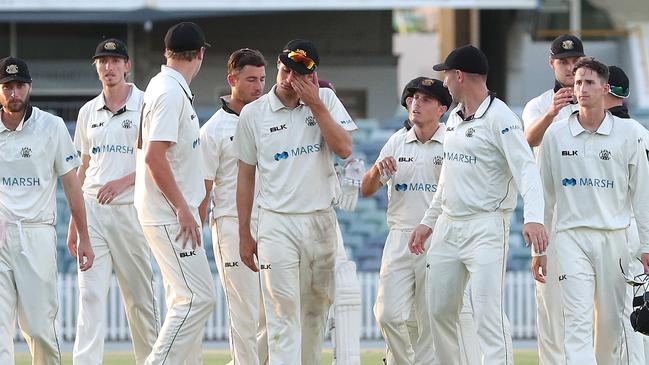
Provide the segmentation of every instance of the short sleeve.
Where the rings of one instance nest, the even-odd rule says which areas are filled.
[[[239,121],[236,130],[233,142],[234,144],[234,150],[238,159],[249,165],[257,165],[257,148],[254,136],[254,113],[248,108],[244,107],[241,112]]]
[[[213,130],[214,125],[208,121],[201,129],[200,133],[201,147],[201,152],[203,156],[204,172],[204,180],[212,180],[212,181],[216,179],[216,173],[219,167],[220,162],[219,157],[221,154],[220,141],[217,139]]]
[[[87,126],[86,128],[87,119],[86,115],[85,108],[82,108],[79,112],[76,124],[74,138],[74,145],[77,151],[82,154],[89,155],[89,145],[87,137]]]
[[[57,176],[61,176],[76,168],[81,164],[79,156],[66,126],[62,119],[56,118],[56,125],[55,136],[54,136],[56,145],[54,163],[54,170]]]
[[[160,95],[149,109],[150,116],[148,118],[150,124],[148,136],[148,141],[163,141],[175,143],[178,141],[180,122],[184,100],[181,96],[167,92]]]
[[[325,88],[320,88],[321,96],[325,101],[327,108],[331,115],[334,121],[340,125],[346,130],[350,132],[358,129],[358,128],[347,111],[342,103],[335,94],[332,90]]]

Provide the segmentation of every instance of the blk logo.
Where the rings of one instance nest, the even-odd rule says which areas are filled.
[[[226,262],[225,265],[226,268],[238,267],[239,262],[235,261],[236,262]]]
[[[562,152],[561,150],[561,155],[564,156],[578,156],[578,151],[575,150],[571,151],[563,150]]]
[[[465,133],[465,136],[468,137],[474,137],[472,136],[476,133],[475,132],[474,128],[468,128]]]
[[[89,126],[92,128],[102,127],[104,124],[104,122],[99,122],[101,123],[94,123]]]
[[[447,126],[446,131],[454,131],[455,129],[455,127],[448,127]]]
[[[565,178],[561,180],[562,185],[565,186],[576,186],[577,184],[577,182],[575,178]]]
[[[193,250],[186,252],[180,252],[179,256],[181,257],[179,258],[184,258],[194,256],[196,255],[196,252]]]
[[[401,192],[406,191],[408,186],[406,186],[408,185],[404,183],[402,184],[395,184],[395,186],[394,186],[396,191]]]
[[[192,114],[190,117],[191,120],[194,120],[196,117],[196,115]]]
[[[283,125],[271,127],[270,130],[271,134],[273,132],[282,131],[280,130],[285,130],[287,129],[286,124],[281,124]]]
[[[288,159],[289,155],[287,151],[284,151],[280,153],[276,153],[274,156],[274,160],[277,161]]]
[[[414,161],[414,157],[399,157],[398,162],[412,162]]]
[[[133,127],[133,122],[131,120],[127,119],[122,122],[122,127],[126,129],[129,129]]]
[[[263,270],[271,270],[271,264],[263,265],[264,264],[260,265],[260,268]]]
[[[601,150],[599,155],[600,159],[605,160],[610,160],[611,158],[611,152],[605,149],[603,150]]]
[[[21,157],[26,158],[27,158],[31,157],[32,153],[32,152],[31,148],[27,147],[23,147],[20,153]]]
[[[559,281],[562,281],[567,279],[567,278],[566,274],[561,275],[559,277]]]

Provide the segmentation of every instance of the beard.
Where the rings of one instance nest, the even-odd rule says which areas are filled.
[[[23,112],[26,108],[27,105],[29,101],[29,95],[27,95],[24,100],[19,100],[15,99],[11,101],[6,101],[2,106],[3,109],[8,112],[15,113]]]

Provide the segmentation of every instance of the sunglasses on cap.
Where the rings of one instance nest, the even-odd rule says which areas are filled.
[[[297,51],[290,51],[287,56],[293,61],[297,63],[303,63],[305,67],[309,70],[314,70],[316,67],[316,63],[303,52]]]

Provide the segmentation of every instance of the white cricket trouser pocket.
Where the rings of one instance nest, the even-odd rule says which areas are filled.
[[[258,332],[260,332],[260,299],[261,295],[259,274],[252,271],[240,260],[238,225],[238,219],[234,217],[219,217],[212,226],[212,233],[214,254],[227,302],[230,321],[230,351],[233,365],[252,365],[259,364],[258,343]]]
[[[422,255],[417,256],[411,253],[407,245],[412,230],[393,230],[389,232],[384,248],[382,259],[377,297],[374,309],[375,316],[379,325],[394,364],[432,364],[434,359],[433,332],[430,326],[425,292],[426,256]],[[419,333],[415,341],[411,342],[407,321],[408,321],[414,304],[415,316]]]
[[[31,352],[34,364],[53,365],[60,365],[60,350],[55,327],[56,316],[58,309],[57,284],[56,232],[52,225],[30,225],[24,224],[20,227],[8,223],[5,234],[6,244],[0,248],[0,309],[0,364],[14,364],[13,341],[16,318]]]
[[[157,226],[142,226],[144,234],[161,271],[165,285],[168,310],[159,334],[151,353],[147,358],[145,364],[166,365],[181,365],[192,352],[197,350],[195,345],[198,337],[202,339],[206,322],[215,305],[216,300],[214,286],[208,262],[203,245],[192,249],[190,241],[183,250],[182,242],[174,240],[178,230],[178,224]]]
[[[622,333],[622,326],[626,285],[620,274],[620,259],[625,272],[628,272],[628,249],[625,230],[604,231],[583,228],[564,231],[556,234],[555,242],[550,243],[556,245],[559,265],[559,282],[564,310],[565,330],[565,349],[567,364],[579,365],[584,364],[614,365],[619,363]]]
[[[503,308],[504,279],[510,219],[509,215],[500,213],[483,213],[460,219],[455,219],[442,214],[436,223],[431,240],[431,246],[427,254],[427,297],[433,331],[438,364],[456,364],[461,362],[458,334],[458,321],[467,282],[471,278],[471,297],[474,313],[474,318],[484,364],[513,364],[513,359],[510,327]]]
[[[153,287],[153,271],[151,265],[152,253],[146,242],[133,205],[99,205],[94,198],[86,196],[85,202],[90,240],[95,256],[92,268],[84,272],[78,271],[79,291],[79,310],[77,318],[77,329],[73,353],[73,363],[80,365],[101,364],[103,359],[106,319],[107,298],[112,273],[114,268],[118,285],[123,298],[134,348],[136,363],[142,365],[149,354],[158,334],[159,322]]]
[[[327,313],[333,301],[334,291],[334,270],[336,246],[335,213],[331,210],[306,214],[282,214],[262,209],[260,213],[258,235],[258,249],[262,281],[262,288],[267,327],[270,365],[303,365],[319,363]]]

